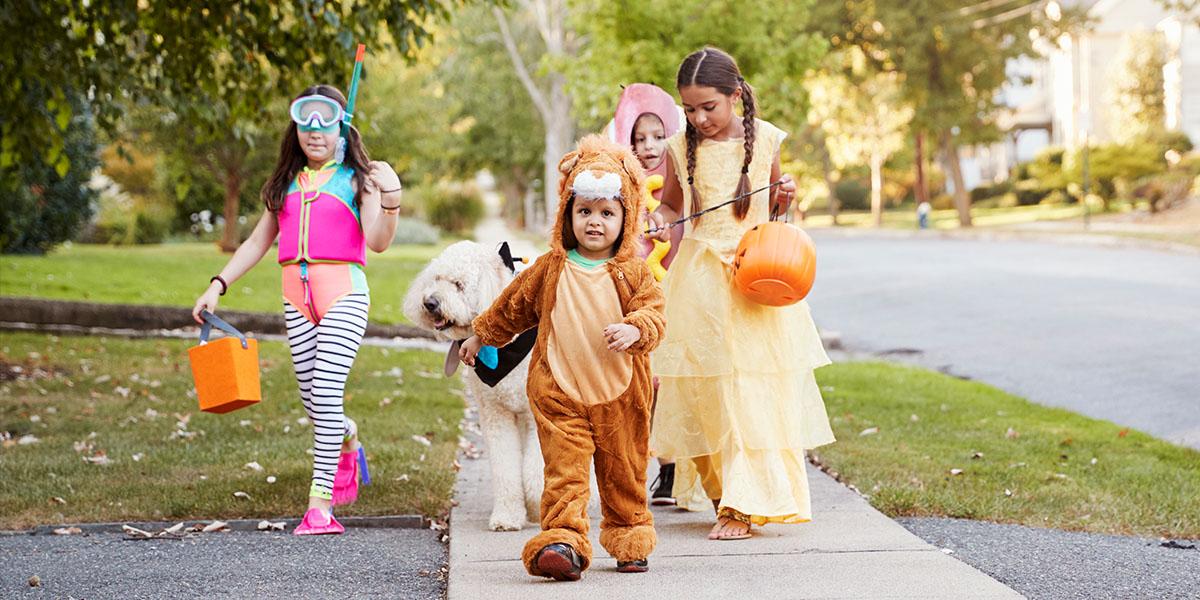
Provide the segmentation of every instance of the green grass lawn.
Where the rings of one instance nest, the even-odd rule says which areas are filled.
[[[847,363],[825,367],[817,372],[838,442],[815,450],[818,460],[869,497],[872,504],[890,516],[945,516],[1094,532],[1200,539],[1200,452],[1167,443],[1142,433],[1059,409],[1045,408],[988,386],[910,367],[879,363]],[[874,427],[878,433],[859,435]]]
[[[261,343],[264,402],[221,416],[197,411],[186,354],[187,341],[55,336],[27,333],[0,333],[0,431],[12,436],[0,449],[0,530],[63,522],[299,516],[305,505],[311,466],[311,430],[296,421],[303,416],[286,349],[281,343]],[[891,516],[947,516],[1108,533],[1200,538],[1200,454],[1116,425],[1033,404],[990,387],[911,367],[879,363],[845,363],[817,371],[838,442],[815,451],[819,461],[867,495],[875,506]],[[434,353],[364,347],[349,381],[348,413],[359,422],[375,481],[344,514],[440,514],[448,507],[463,403],[457,381],[440,376],[442,357]],[[113,462],[106,466],[83,460],[102,453]],[[27,379],[14,379],[10,365],[20,366]],[[26,434],[38,438],[36,444],[17,443]],[[265,469],[260,473],[244,467],[253,460]],[[431,440],[431,447],[412,439],[415,434]],[[232,496],[238,490],[250,494],[249,501]]]
[[[311,472],[311,427],[297,422],[304,417],[285,344],[265,342],[260,345],[263,402],[221,416],[197,411],[185,341],[55,336],[0,332],[0,430],[13,436],[0,449],[0,529],[26,528],[41,523],[300,516],[305,508]],[[441,376],[442,357],[427,351],[398,351],[364,346],[348,381],[347,413],[357,421],[370,461],[373,484],[360,490],[359,501],[338,514],[421,514],[435,516],[447,509],[455,473],[453,469],[463,405],[458,382]],[[5,364],[20,366],[32,379],[16,380]],[[112,462],[105,466],[83,460],[102,453]],[[23,445],[17,441],[30,434],[40,441]],[[260,473],[243,466],[252,461],[264,467]],[[426,437],[432,446],[413,440],[414,434]],[[251,495],[249,500],[233,497],[239,490]]]
[[[214,244],[182,243],[176,244],[118,247],[84,244],[64,245],[45,256],[0,255],[0,295],[118,303],[191,307],[208,285],[209,278],[218,273],[231,256],[220,252]],[[392,324],[408,322],[401,313],[403,295],[413,277],[444,248],[444,244],[435,246],[394,246],[384,253],[369,255],[367,271],[372,298],[371,317],[374,322]],[[280,272],[273,249],[258,265],[232,285],[219,308],[263,312],[281,312]]]

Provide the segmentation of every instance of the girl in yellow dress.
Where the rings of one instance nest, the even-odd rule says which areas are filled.
[[[675,494],[684,508],[695,508],[691,490],[697,479],[717,510],[717,521],[708,538],[724,540],[750,538],[751,524],[807,522],[811,517],[805,450],[835,441],[813,371],[829,362],[805,301],[786,307],[759,306],[743,297],[732,285],[732,256],[744,232],[768,220],[772,210],[784,214],[797,189],[790,175],[781,174],[779,148],[787,133],[757,118],[753,89],[743,79],[734,59],[717,48],[705,48],[686,57],[678,70],[677,85],[687,118],[686,130],[668,139],[668,164],[661,206],[649,217],[661,240],[669,237],[667,223],[779,180],[780,185],[691,220],[663,285],[666,298],[665,314],[668,325],[665,340],[653,356],[652,370],[661,382],[650,444],[663,455],[677,458]],[[733,112],[740,100],[742,118]]]

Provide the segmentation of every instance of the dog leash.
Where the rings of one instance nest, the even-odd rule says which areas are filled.
[[[646,235],[652,234],[679,225],[713,211],[758,193],[780,185],[784,182],[779,180],[752,191],[744,193],[724,202],[718,204],[688,216],[683,217],[665,225],[660,228],[652,228],[642,232]],[[772,221],[774,218],[774,209],[772,212]]]

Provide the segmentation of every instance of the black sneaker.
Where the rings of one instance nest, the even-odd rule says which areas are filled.
[[[617,571],[621,573],[643,573],[648,571],[648,562],[645,558],[640,560],[628,561],[618,561],[617,566]]]
[[[583,560],[570,545],[560,543],[548,545],[540,550],[534,561],[534,575],[551,578],[557,581],[578,581],[581,577]]]
[[[671,506],[676,505],[676,501],[672,494],[672,490],[674,482],[674,475],[675,463],[660,466],[658,475],[651,485],[650,489],[652,493],[650,504],[656,506]]]

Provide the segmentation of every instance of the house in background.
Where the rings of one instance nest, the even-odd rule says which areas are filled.
[[[1109,110],[1113,79],[1122,67],[1122,48],[1136,33],[1161,32],[1167,60],[1164,70],[1165,128],[1182,131],[1200,145],[1200,31],[1196,17],[1179,10],[1167,11],[1158,0],[1079,0],[1062,4],[1086,7],[1093,22],[1089,32],[1059,40],[1057,45],[1044,43],[1045,55],[1037,58],[1026,57],[1011,61],[1008,67],[1013,79],[1026,78],[1026,83],[1007,85],[1002,93],[1010,109],[999,120],[1007,138],[1001,143],[965,149],[961,158],[968,189],[987,182],[1005,180],[1018,164],[1031,160],[1046,146],[1080,147],[1087,138],[1092,144],[1113,141],[1120,126]]]

